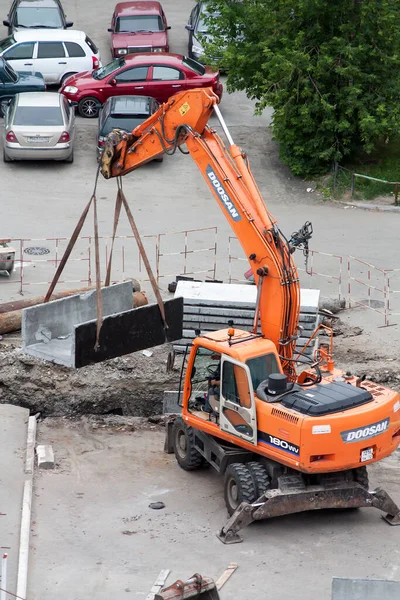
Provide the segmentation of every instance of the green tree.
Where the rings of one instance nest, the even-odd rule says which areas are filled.
[[[334,160],[339,161],[348,155],[362,151],[370,153],[379,141],[397,133],[400,120],[399,100],[400,96],[400,0],[209,0],[209,28],[212,34],[205,46],[208,57],[222,56],[222,63],[228,74],[228,91],[245,90],[250,98],[257,100],[256,110],[259,114],[268,105],[274,108],[272,127],[275,139],[279,142],[281,159],[298,175],[314,174],[326,170]]]

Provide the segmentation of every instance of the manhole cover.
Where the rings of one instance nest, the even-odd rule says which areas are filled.
[[[25,248],[24,252],[29,255],[42,255],[49,254],[50,252],[49,248],[38,246],[31,246],[33,247],[29,247]]]

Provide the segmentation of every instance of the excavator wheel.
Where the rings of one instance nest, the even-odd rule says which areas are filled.
[[[353,470],[353,474],[354,480],[367,490],[369,489],[369,479],[366,465]]]
[[[258,497],[257,490],[252,472],[245,463],[232,463],[227,469],[225,473],[224,486],[224,493],[225,501],[229,516],[232,515],[236,509],[242,502],[253,503]]]
[[[172,437],[175,456],[178,463],[182,469],[189,471],[199,469],[203,466],[204,460],[201,454],[195,449],[194,440],[194,431],[192,427],[186,426],[181,417],[178,417],[174,423]]]
[[[271,486],[271,480],[264,466],[257,462],[250,462],[246,464],[252,475],[256,490],[256,499],[260,498]]]

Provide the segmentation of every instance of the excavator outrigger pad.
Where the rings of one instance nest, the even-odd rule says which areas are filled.
[[[336,509],[370,507],[378,508],[387,514],[383,517],[390,525],[400,525],[400,510],[387,493],[380,487],[371,492],[358,483],[354,482],[342,482],[331,487],[324,485],[312,485],[301,488],[282,488],[267,490],[254,504],[241,503],[217,536],[225,544],[241,543],[242,539],[238,532],[254,521],[306,511],[322,509]]]
[[[214,581],[211,579],[195,573],[189,580],[185,582],[178,580],[175,583],[156,594],[154,600],[186,600],[191,598],[205,600],[219,600],[220,597],[217,590]]]

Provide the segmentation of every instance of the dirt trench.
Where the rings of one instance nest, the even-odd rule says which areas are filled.
[[[113,414],[148,417],[162,412],[163,391],[168,390],[177,390],[181,368],[177,365],[171,373],[167,373],[166,366],[169,347],[153,348],[151,357],[146,357],[140,352],[77,370],[73,370],[37,359],[25,354],[18,348],[0,345],[0,403],[8,403],[28,408],[32,415],[40,412],[43,417],[54,416],[74,416],[86,414]]]
[[[147,417],[162,413],[163,391],[178,389],[182,357],[177,357],[174,370],[167,374],[166,365],[170,346],[162,346],[152,349],[153,354],[149,358],[140,352],[77,370],[73,370],[37,359],[23,353],[20,349],[5,338],[0,344],[0,403],[8,403],[28,408],[32,414],[41,413],[42,417],[50,417],[111,414],[129,417]],[[340,336],[335,339],[335,354],[336,366],[359,376],[365,374],[369,379],[400,391],[400,361],[396,355],[386,356],[382,345],[371,347],[369,338],[359,333],[350,337]]]

